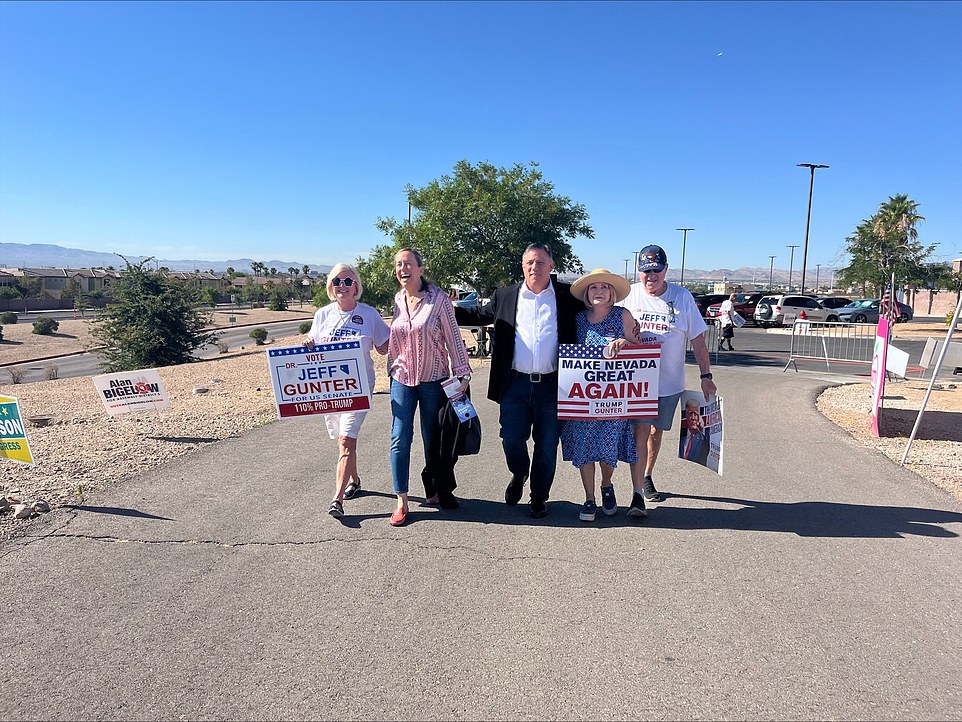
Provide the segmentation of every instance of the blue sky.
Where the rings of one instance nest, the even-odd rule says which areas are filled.
[[[244,257],[328,264],[361,256],[387,239],[373,227],[378,217],[406,218],[405,185],[421,186],[450,172],[459,159],[505,166],[536,161],[557,192],[585,205],[596,237],[573,244],[585,267],[624,271],[625,260],[646,243],[660,243],[679,267],[683,227],[689,227],[685,267],[704,269],[747,266],[788,268],[790,244],[797,244],[793,268],[800,269],[810,177],[797,163],[829,164],[815,176],[808,268],[843,265],[844,238],[892,194],[905,193],[921,204],[920,240],[938,244],[933,261],[962,257],[962,4],[949,2],[405,3],[166,3],[3,2],[0,6],[0,240],[176,259],[223,260]]]

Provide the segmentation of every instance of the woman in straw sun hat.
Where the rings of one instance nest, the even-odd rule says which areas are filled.
[[[595,498],[595,463],[601,467],[602,511],[609,516],[617,514],[617,505],[612,480],[613,471],[619,461],[630,463],[638,460],[632,429],[628,419],[579,419],[565,421],[561,433],[562,457],[579,468],[585,492],[586,500],[578,517],[583,521],[594,521],[597,509]],[[629,295],[630,286],[627,280],[604,269],[596,269],[573,282],[570,292],[587,307],[576,316],[576,342],[588,345],[605,345],[605,356],[613,357],[628,343],[639,343],[634,331],[635,322],[630,312],[625,308],[613,305]]]

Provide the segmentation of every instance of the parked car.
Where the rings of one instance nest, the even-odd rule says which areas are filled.
[[[866,298],[857,300],[848,306],[837,309],[840,320],[847,323],[877,323],[879,319],[881,303],[881,299]],[[914,314],[911,307],[899,302],[899,314],[896,321],[906,322],[912,319]]]
[[[770,295],[762,298],[758,303],[755,310],[754,319],[757,325],[766,326],[782,326],[787,315],[797,318],[804,312],[807,319],[811,321],[839,321],[839,316],[835,310],[823,308],[814,297],[797,295]]]
[[[719,304],[723,301],[728,298],[729,294],[699,294],[694,295],[694,299],[701,315],[703,317],[707,316],[708,308],[714,304]]]
[[[751,322],[758,325],[754,318],[756,307],[758,303],[766,294],[763,292],[737,294],[734,306],[734,310],[746,319],[746,322]],[[721,302],[710,305],[705,315],[708,318],[717,318],[720,314],[720,308]]]
[[[852,299],[841,297],[817,297],[818,302],[824,307],[830,309],[837,309],[849,305],[853,302]]]
[[[479,304],[478,294],[472,290],[471,292],[463,292],[457,300],[452,301],[453,305],[457,307],[468,308],[476,308]]]

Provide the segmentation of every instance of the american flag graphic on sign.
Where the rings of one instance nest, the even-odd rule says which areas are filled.
[[[604,358],[604,345],[560,344],[559,349],[558,419],[656,418],[658,410],[658,374],[660,362],[660,345],[627,346],[614,358]]]

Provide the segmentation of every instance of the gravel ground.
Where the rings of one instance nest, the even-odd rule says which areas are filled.
[[[79,502],[99,490],[216,441],[237,436],[276,418],[264,347],[251,347],[203,361],[160,370],[171,400],[171,408],[156,412],[107,416],[88,376],[21,385],[0,384],[0,394],[19,398],[22,417],[50,415],[54,421],[46,427],[28,426],[29,444],[37,465],[31,467],[4,460],[0,464],[0,495],[28,502],[42,499],[52,507]],[[927,385],[913,380],[887,385],[883,438],[875,438],[869,433],[870,390],[868,384],[850,384],[827,389],[817,400],[818,410],[858,440],[899,462]],[[912,447],[907,467],[962,500],[962,384],[945,384],[932,393],[920,431]],[[60,334],[53,338],[32,335],[28,324],[5,325],[0,364],[79,350],[88,340],[85,321],[61,321]],[[8,510],[0,514],[0,539],[10,537],[22,523]],[[280,319],[261,310],[244,313],[237,323],[260,323]],[[379,367],[375,391],[387,391],[388,385],[383,362]],[[275,345],[294,345],[300,336],[273,340]],[[198,387],[208,388],[207,394],[192,393]],[[9,381],[0,367],[0,381]],[[282,312],[281,318],[290,319],[292,314]]]

